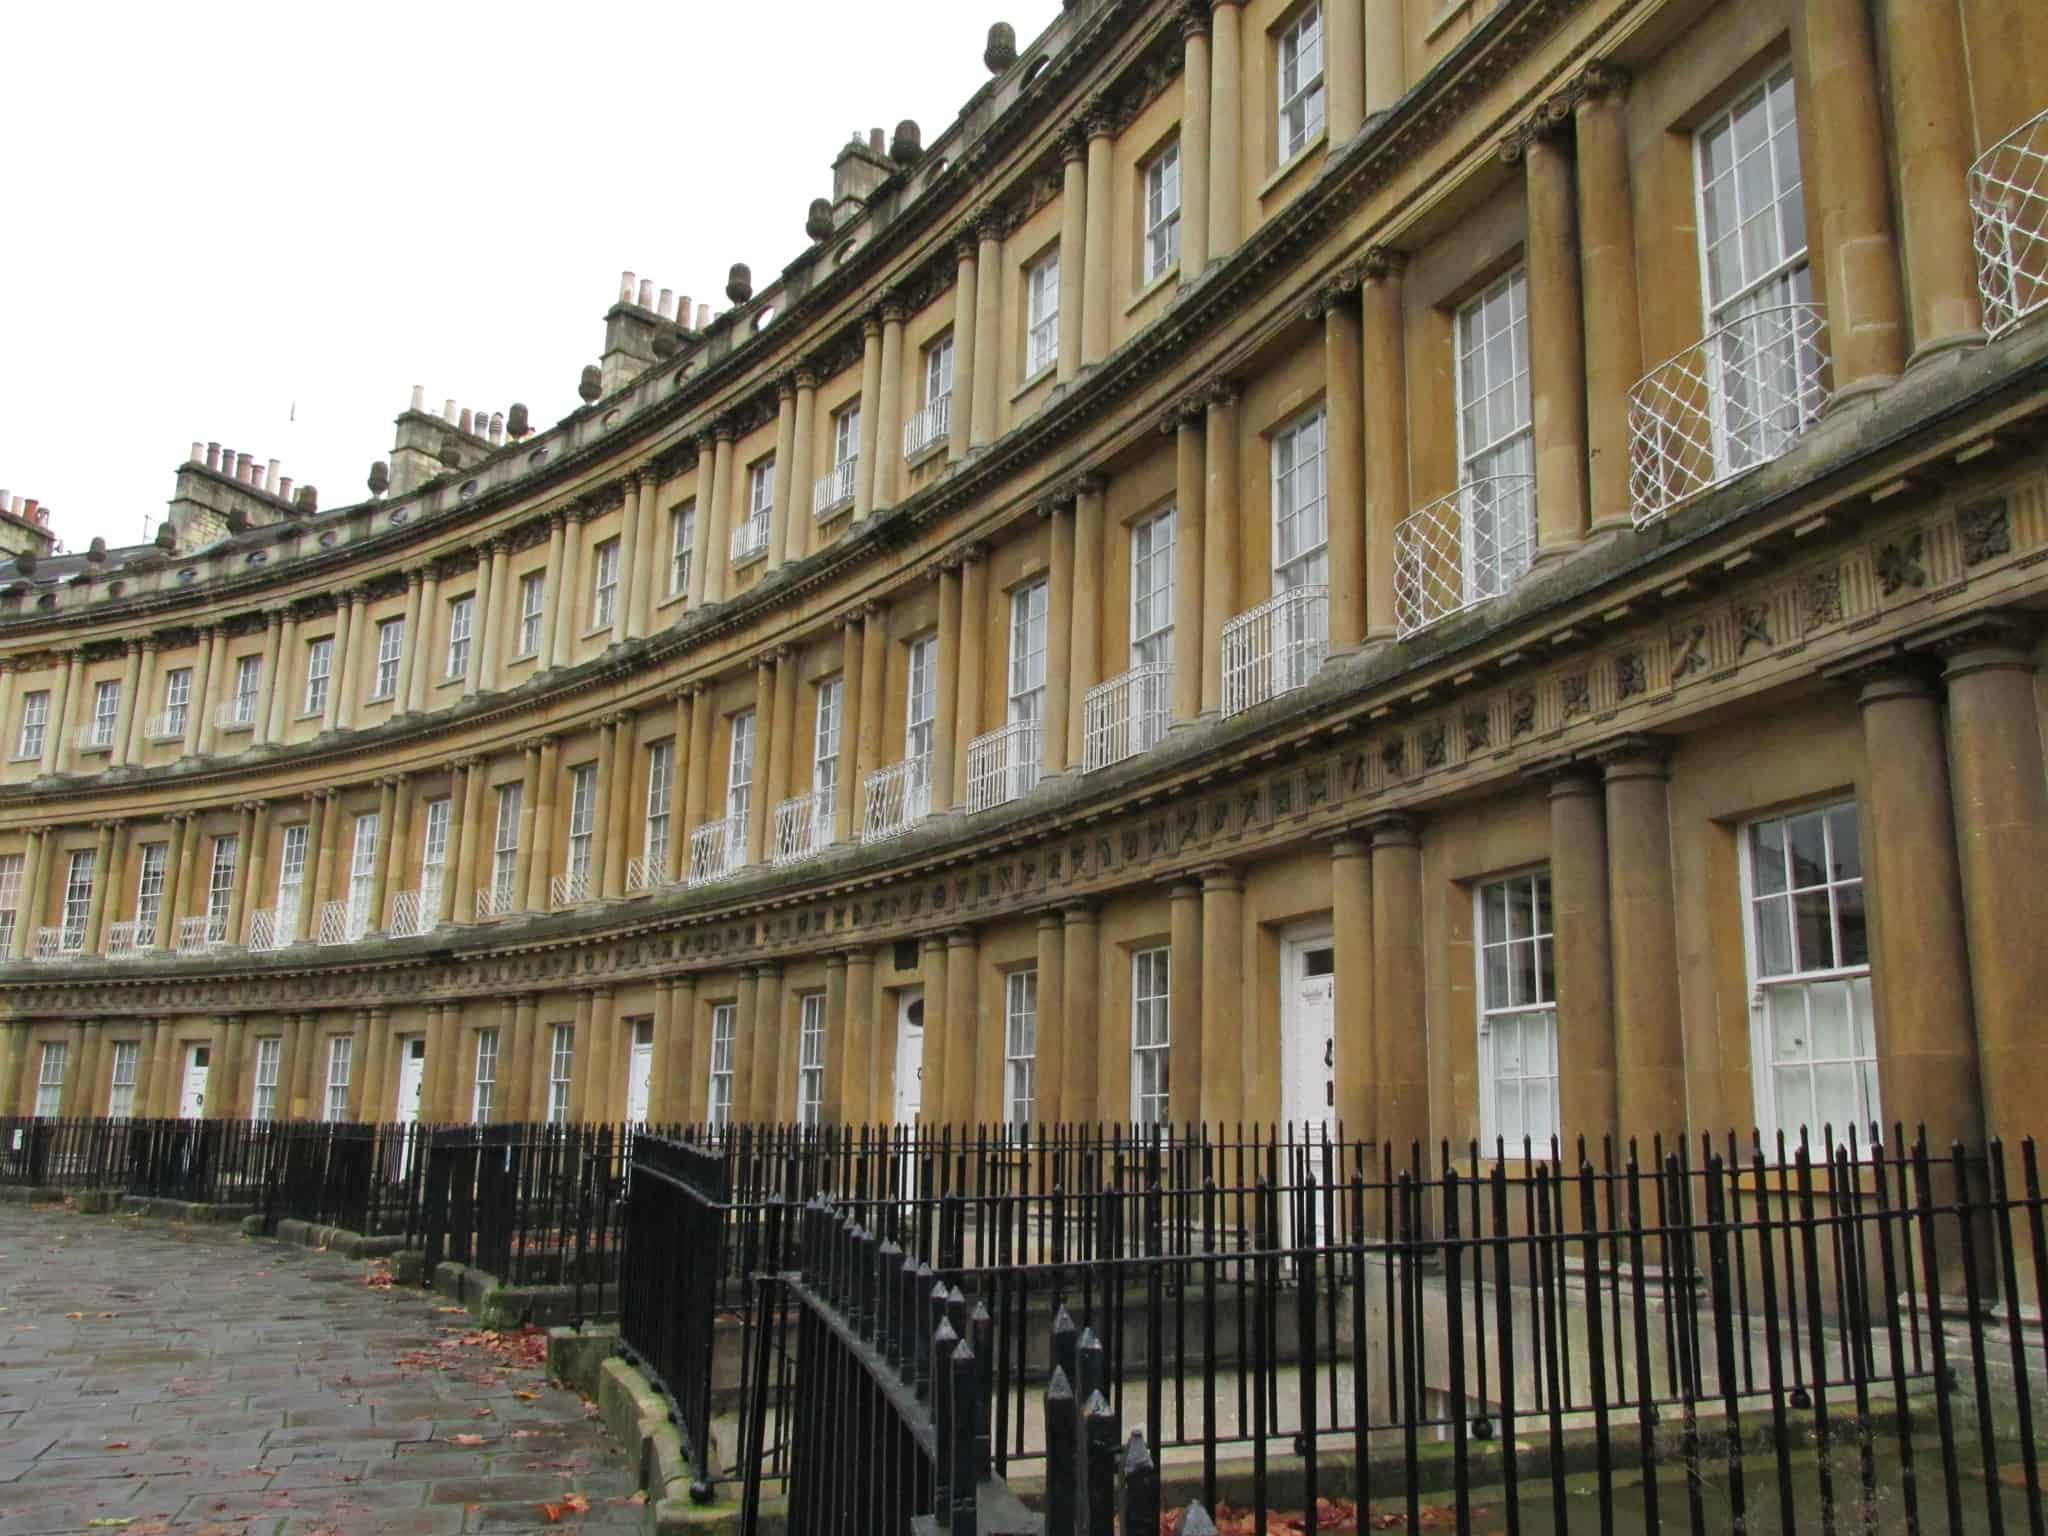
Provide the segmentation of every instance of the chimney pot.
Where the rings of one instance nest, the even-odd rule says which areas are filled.
[[[253,464],[253,456],[246,452],[240,452],[236,454],[235,471],[236,478],[245,483],[250,481]]]
[[[19,514],[25,521],[38,522],[43,521],[38,515],[39,501],[34,498],[24,498],[19,507]]]
[[[494,411],[491,416],[490,421],[489,440],[495,445],[503,443],[505,419],[503,413]]]
[[[416,384],[412,386],[409,408],[412,412],[424,413],[425,409],[423,386]]]
[[[187,463],[202,463],[204,459],[204,444],[196,440],[191,443],[191,450]]]
[[[472,433],[473,427],[473,411],[469,408],[462,408],[459,413],[458,426],[459,430],[466,434]]]
[[[657,312],[662,318],[667,319],[673,318],[674,310],[674,293],[672,289],[662,287],[659,291],[657,306]]]
[[[621,271],[619,296],[618,303],[629,303],[633,302],[635,288],[635,274],[629,270]]]
[[[220,467],[220,444],[216,442],[208,442],[206,446],[205,463],[207,468],[217,472]]]
[[[0,489],[0,513],[11,513],[13,509],[13,500],[11,491]]]
[[[885,137],[884,130],[879,127],[875,127],[870,130],[868,138],[868,145],[871,150],[877,153],[883,153],[885,146]]]
[[[292,477],[284,477],[276,483],[275,493],[281,500],[290,501],[293,483]]]
[[[638,307],[645,309],[652,309],[654,301],[654,285],[651,279],[641,278],[638,284],[638,295],[637,299]]]
[[[280,461],[269,460],[263,484],[267,487],[273,487],[277,484]]]
[[[693,318],[693,305],[691,295],[680,295],[677,303],[676,318],[678,324],[686,328],[691,326]]]
[[[701,331],[709,327],[711,315],[711,306],[707,303],[697,305],[697,314],[696,329]]]

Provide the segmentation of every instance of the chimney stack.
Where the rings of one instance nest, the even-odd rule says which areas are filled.
[[[240,452],[236,454],[235,471],[235,478],[244,483],[250,482],[253,462],[252,455],[246,452]]]
[[[454,424],[457,418],[455,401],[453,397],[445,397],[441,414],[441,419],[450,424]]]
[[[504,429],[505,421],[503,413],[494,411],[491,415],[489,425],[489,441],[494,445],[501,445],[504,440]]]

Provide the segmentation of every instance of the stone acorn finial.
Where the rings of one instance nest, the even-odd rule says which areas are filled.
[[[899,122],[895,129],[890,148],[890,157],[900,166],[910,166],[922,155],[921,131],[916,121],[907,119]]]
[[[810,203],[805,225],[806,234],[813,242],[828,239],[833,232],[832,205],[827,198],[815,198]]]
[[[316,514],[318,510],[317,488],[310,484],[305,484],[299,488],[296,498],[296,505],[300,515],[309,516]]]
[[[438,457],[440,462],[450,470],[459,469],[462,463],[462,457],[458,446],[452,438],[444,439]]]
[[[226,520],[227,530],[232,535],[238,535],[247,531],[250,525],[248,515],[244,509],[236,508],[228,513]]]
[[[390,480],[388,463],[384,461],[374,461],[370,468],[367,483],[372,496],[382,496],[388,488]]]
[[[730,301],[735,305],[744,305],[753,297],[750,267],[745,263],[735,263],[731,266],[725,292]]]
[[[580,398],[587,404],[596,402],[602,394],[602,376],[598,365],[590,364],[582,369],[578,390]]]
[[[17,571],[24,576],[33,576],[37,566],[37,558],[34,550],[23,550],[14,557]],[[169,529],[170,525],[167,521],[162,527]]]
[[[515,441],[521,440],[531,433],[529,408],[522,402],[514,402],[508,413],[506,428],[508,436]]]
[[[156,547],[162,550],[169,551],[175,549],[176,537],[175,529],[167,519],[158,527],[154,540]],[[32,564],[21,565],[24,575],[32,571]],[[32,556],[24,555],[18,559],[17,564],[24,560],[32,560]]]
[[[656,332],[651,340],[651,346],[656,358],[666,358],[671,356],[679,349],[680,341],[674,330],[662,330]]]
[[[983,61],[991,74],[1000,74],[1014,64],[1018,56],[1014,26],[1005,22],[997,22],[990,26]]]
[[[104,537],[94,536],[84,557],[89,564],[99,564],[104,563],[107,557],[107,546]]]

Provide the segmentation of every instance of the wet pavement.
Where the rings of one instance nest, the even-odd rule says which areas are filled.
[[[634,1500],[635,1473],[578,1396],[545,1381],[539,1335],[482,1334],[441,1296],[390,1286],[381,1266],[210,1228],[0,1204],[0,1536],[108,1531],[147,1536],[175,1531],[220,1536],[439,1536],[443,1533],[647,1528],[647,1509]]]

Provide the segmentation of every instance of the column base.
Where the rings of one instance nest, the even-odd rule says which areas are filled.
[[[1916,347],[1907,360],[1902,377],[1915,374],[1926,368],[1951,359],[1957,354],[1978,349],[1986,345],[1987,338],[1980,329],[1934,339]]]
[[[1532,558],[1532,567],[1539,566],[1580,552],[1590,540],[1585,534],[1574,538],[1539,545]]]

